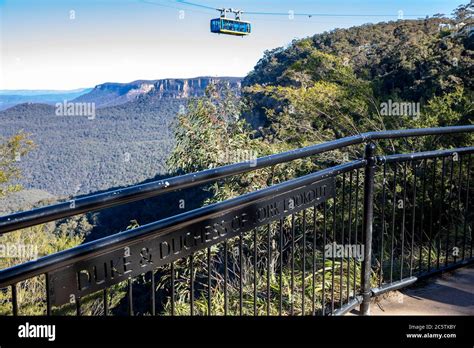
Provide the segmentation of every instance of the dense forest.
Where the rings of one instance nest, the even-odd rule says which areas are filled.
[[[174,145],[172,129],[176,114],[184,112],[189,98],[202,96],[207,85],[215,80],[224,80],[229,82],[233,90],[237,92],[240,85],[240,78],[197,78],[193,79],[175,79],[144,81],[136,81],[126,84],[114,84],[108,83],[96,86],[90,93],[85,94],[72,102],[77,103],[95,103],[95,117],[77,116],[58,116],[54,105],[31,103],[20,104],[0,112],[0,137],[8,138],[21,130],[29,135],[36,147],[17,163],[23,175],[17,182],[27,189],[39,189],[58,196],[80,195],[121,186],[136,184],[167,172],[166,161]]]
[[[278,134],[278,126],[290,118],[312,122],[320,122],[332,138],[359,131],[412,126],[444,125],[456,123],[465,124],[472,120],[473,75],[473,50],[472,20],[467,14],[466,7],[459,7],[452,18],[438,17],[421,20],[401,20],[393,22],[372,24],[346,29],[338,29],[301,40],[296,40],[285,48],[279,48],[266,52],[253,71],[243,81],[245,95],[251,106],[246,118],[255,127],[260,127],[272,134]],[[420,103],[422,116],[417,120],[404,117],[387,117],[380,119],[380,104],[389,101]],[[357,122],[369,117],[370,124],[359,124],[359,129],[351,128],[351,122],[345,124],[344,128],[333,119],[334,106]],[[444,104],[447,109],[463,115],[454,119],[443,110],[443,116],[439,104]],[[452,97],[456,100],[456,105],[449,105]],[[288,117],[288,110],[292,111],[292,116]]]
[[[31,134],[31,138],[37,147],[18,163],[22,171],[22,177],[19,182],[26,188],[41,189],[56,195],[74,195],[88,193],[121,185],[135,184],[161,173],[165,173],[164,163],[173,146],[173,136],[168,130],[181,103],[176,101],[165,101],[158,106],[147,110],[141,109],[134,103],[119,106],[97,109],[95,119],[79,116],[55,116],[55,106],[40,104],[21,104],[0,113],[2,125],[2,135],[7,136],[15,134],[19,129]]]

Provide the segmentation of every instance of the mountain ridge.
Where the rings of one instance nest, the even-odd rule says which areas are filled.
[[[36,90],[0,90],[0,111],[25,103],[31,103],[54,104],[58,102],[73,100],[83,94],[89,93],[93,88],[82,88],[68,91]]]
[[[142,97],[149,98],[144,103],[156,103],[160,100],[165,99],[184,99],[203,96],[206,88],[211,83],[215,83],[224,81],[229,83],[232,89],[239,91],[243,77],[220,76],[200,76],[202,77],[184,78],[176,78],[154,79],[149,80],[141,79],[128,82],[105,82],[97,85],[92,88],[82,88],[71,90],[59,91],[49,90],[0,90],[0,111],[6,110],[22,104],[44,104],[53,105],[59,102],[80,102],[95,103],[95,108],[103,108],[117,106],[136,101]]]
[[[166,160],[174,145],[173,123],[177,114],[185,107],[189,98],[202,96],[210,82],[228,81],[239,94],[240,78],[224,78],[208,77],[189,79],[140,80],[129,83],[107,83],[96,86],[94,93],[74,102],[96,102],[95,118],[91,119],[84,116],[57,115],[55,105],[40,103],[22,103],[6,110],[0,111],[0,137],[8,137],[17,133],[20,129],[29,134],[37,147],[18,164],[24,176],[19,182],[27,189],[42,189],[56,196],[85,194],[115,187],[136,184],[157,175],[163,175],[167,172]]]
[[[88,93],[84,94],[73,100],[73,102],[94,102],[97,108],[121,105],[131,101],[134,101],[141,97],[146,97],[150,99],[147,101],[152,103],[162,99],[185,99],[193,97],[199,97],[203,95],[207,86],[212,83],[221,82],[228,82],[233,90],[240,90],[242,78],[238,77],[218,77],[202,76],[204,77],[186,78],[172,78],[152,80],[137,80],[127,83],[108,82],[97,85]]]

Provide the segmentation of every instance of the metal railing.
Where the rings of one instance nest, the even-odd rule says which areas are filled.
[[[362,143],[366,144],[364,158],[325,169],[228,200],[206,206],[84,244],[0,271],[0,287],[13,315],[29,312],[34,304],[22,305],[19,297],[25,298],[28,286],[24,283],[35,279],[44,293],[44,302],[35,303],[48,315],[84,314],[247,315],[339,315],[361,305],[361,314],[369,314],[370,297],[411,284],[419,278],[472,262],[473,243],[472,232],[471,157],[474,147],[382,156],[376,156],[376,141],[430,135],[443,135],[473,132],[474,126],[451,127],[371,132],[244,162],[90,196],[6,216],[0,217],[0,234],[75,215],[94,211],[156,196],[169,192]]]

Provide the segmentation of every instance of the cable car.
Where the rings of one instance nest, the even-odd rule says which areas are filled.
[[[238,10],[228,9],[218,9],[221,13],[220,18],[215,18],[210,21],[210,28],[212,33],[225,34],[229,35],[242,36],[249,35],[251,32],[251,23],[246,21],[241,20],[242,11]],[[227,12],[231,12],[235,14],[235,19],[227,18]]]

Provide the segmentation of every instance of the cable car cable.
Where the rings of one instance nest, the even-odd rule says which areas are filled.
[[[294,16],[315,17],[399,17],[398,13],[396,14],[340,14],[318,13],[297,13],[295,12],[290,14]],[[248,11],[242,11],[242,13],[249,15],[259,15],[282,16],[288,16],[290,13],[286,12],[270,12]],[[178,3],[191,6],[202,8],[210,10],[219,10],[219,9],[212,7],[185,0],[173,0]],[[421,15],[403,14],[404,17],[426,17],[426,15]]]
[[[153,5],[161,7],[170,8],[178,10],[182,10],[183,8],[176,6],[171,5],[167,5],[153,1],[145,0],[138,0],[139,2],[151,5]],[[186,11],[194,12],[196,13],[200,13],[208,15],[210,13],[193,9],[186,9]],[[172,1],[173,3],[177,3],[174,1]],[[170,0],[169,0],[167,1],[170,2],[172,2]]]
[[[242,11],[243,14],[250,15],[275,16],[289,16],[289,15],[309,18],[314,17],[395,17],[399,18],[399,14],[342,14],[320,13],[304,13],[274,12],[248,11]],[[185,0],[168,0],[168,2],[171,2],[214,11],[219,11],[220,9],[209,6],[196,3]],[[145,0],[140,0],[141,2],[154,5],[171,8],[180,9],[179,7],[174,6],[170,5],[166,5],[151,1]],[[415,17],[424,18],[428,15],[403,14],[403,17]],[[193,12],[206,13],[199,11],[195,11]]]
[[[305,17],[309,18],[316,17],[322,18],[339,17],[347,18],[352,17],[362,18],[367,17],[398,17],[398,19],[403,19],[399,17],[404,13],[392,14],[342,14],[320,13],[299,13],[291,10],[287,13],[283,12],[267,12],[251,11],[245,12],[239,9],[229,8],[217,8],[186,0],[166,0],[170,3],[178,4],[198,8],[205,10],[216,11],[220,11],[220,17],[218,18],[211,19],[210,24],[212,33],[241,36],[245,36],[251,33],[252,24],[250,22],[242,20],[241,18],[244,13],[247,15],[270,16],[285,16],[298,17]],[[163,7],[174,8],[181,10],[184,9],[174,6],[147,0],[140,0],[144,3],[151,4]],[[428,17],[423,15],[403,15],[407,17]],[[206,13],[206,12],[188,9],[186,11]],[[233,14],[235,18],[234,19],[227,17],[227,14]]]

